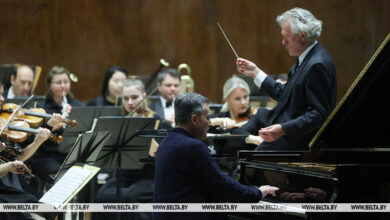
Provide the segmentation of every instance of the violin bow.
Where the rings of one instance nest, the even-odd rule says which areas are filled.
[[[18,106],[13,112],[7,120],[5,124],[3,126],[0,131],[0,136],[8,126],[8,125],[17,112],[23,107],[21,106],[24,106],[33,99],[34,95],[30,96],[22,105],[18,105]]]
[[[157,69],[148,80],[145,84],[145,92],[147,92],[150,86],[156,78],[160,72],[164,67],[168,67],[169,65],[170,64],[163,59],[160,59],[160,65]],[[128,115],[132,115],[139,106],[142,103],[149,97],[157,91],[158,87],[155,87],[149,94],[138,103],[135,106],[129,113]]]
[[[134,108],[130,111],[128,115],[132,115],[140,105],[141,104],[149,97],[157,91],[158,87],[155,87],[149,94],[138,103],[136,104]]]

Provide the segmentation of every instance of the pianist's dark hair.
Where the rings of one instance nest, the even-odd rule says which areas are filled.
[[[200,115],[204,112],[204,108],[203,104],[205,103],[209,103],[209,100],[205,97],[199,94],[195,93],[186,93],[179,95],[175,100],[174,104],[175,108],[175,120],[176,124],[183,124],[187,123],[193,114]]]
[[[170,68],[168,69],[167,69],[159,73],[157,77],[157,82],[161,84],[165,77],[165,76],[169,74],[171,76],[175,78],[178,78],[180,82],[181,78],[181,75],[176,69]]]

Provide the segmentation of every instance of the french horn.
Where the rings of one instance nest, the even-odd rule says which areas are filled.
[[[181,80],[179,88],[179,92],[180,94],[194,91],[194,81],[191,76],[191,68],[186,63],[182,63],[177,67],[177,71],[181,74]],[[187,75],[183,75],[182,72],[183,69],[185,69],[187,73]]]

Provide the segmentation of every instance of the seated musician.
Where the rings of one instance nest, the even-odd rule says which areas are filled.
[[[142,170],[120,170],[121,182],[120,181],[121,189],[121,197],[119,201],[116,194],[117,179],[114,175],[108,180],[106,184],[101,187],[97,194],[95,202],[126,202],[134,203],[147,202],[151,202],[153,193],[153,182],[154,184],[153,174],[154,170],[152,165],[145,165]],[[134,77],[126,79],[123,86],[122,97],[122,116],[145,117],[152,117],[162,121],[162,117],[153,112],[146,104],[147,100],[145,100],[146,95],[142,81]],[[151,213],[122,213],[121,217],[125,219],[152,219]],[[94,219],[110,219],[116,214],[110,213],[100,213],[96,215]],[[158,145],[154,139],[152,139],[149,154],[153,158]]]
[[[211,155],[206,145],[202,142],[207,136],[207,132],[210,125],[209,114],[210,111],[207,98],[195,93],[186,93],[178,96],[175,101],[175,119],[177,125],[160,144],[156,154],[155,175],[155,189],[153,202],[158,203],[202,203],[235,202],[254,203],[259,201],[268,194],[274,195],[278,188],[269,185],[258,187],[260,188],[242,185],[222,172]],[[196,213],[188,212],[184,213],[174,212],[172,213],[153,213],[154,219],[226,219],[225,213]]]
[[[215,128],[217,126],[227,129],[231,129],[235,127],[240,127],[246,122],[256,113],[257,109],[249,106],[249,101],[250,89],[247,83],[243,79],[234,76],[226,81],[223,87],[223,98],[225,102],[221,109],[219,113],[215,113],[210,115],[210,119],[212,127],[210,130],[211,133]],[[261,137],[257,135],[249,135],[246,139],[246,143],[249,144],[259,145],[262,141]]]
[[[127,72],[124,68],[117,66],[112,66],[110,67],[109,67],[105,74],[102,87],[101,95],[95,98],[87,103],[87,106],[112,106],[116,104],[117,98],[121,96],[123,84],[128,74]]]
[[[10,99],[17,97],[27,96],[31,95],[31,91],[33,86],[34,75],[34,71],[33,70],[30,66],[26,65],[21,65],[16,68],[16,71],[12,73],[10,80],[11,82],[11,86],[7,89],[5,90],[4,94],[5,98]]]
[[[3,154],[5,148],[5,144],[1,143],[0,146],[1,163],[0,166],[0,178],[4,178],[10,172],[14,174],[25,174],[30,172],[29,170],[23,162],[29,159],[37,150],[49,137],[51,133],[48,129],[44,128],[39,128],[38,133],[30,144],[22,150],[22,153],[17,155],[18,160],[14,161],[6,161],[8,160]],[[0,181],[0,203],[25,203],[38,202],[37,196],[25,191],[21,184],[14,182],[11,185],[7,182]],[[19,213],[2,213],[4,219],[28,219],[23,214]],[[2,107],[4,101],[3,94],[4,90],[2,85],[0,82],[0,107]],[[52,121],[58,120],[58,116],[56,116]]]
[[[61,114],[64,118],[69,114],[73,106],[83,106],[83,104],[75,99],[70,91],[71,88],[70,71],[63,67],[59,66],[54,66],[49,72],[45,82],[46,86],[46,99],[42,102],[38,104],[38,107],[43,108],[49,114]],[[39,149],[31,162],[32,170],[33,168],[35,174],[48,181],[52,181],[51,177],[55,175],[60,168],[68,153],[60,151],[59,144],[51,140],[47,140],[40,149]],[[64,129],[64,125],[62,122],[58,123],[50,123],[50,121],[44,125],[57,135],[62,135]]]
[[[259,68],[251,61],[241,58],[237,58],[237,68],[239,72],[253,78],[255,83],[260,89],[268,94],[278,102],[277,106],[271,110],[263,108],[259,109],[255,116],[250,119],[243,127],[234,131],[243,134],[259,134],[264,140],[255,150],[304,150],[308,148],[309,142],[336,105],[337,84],[336,71],[331,57],[328,53],[316,39],[320,36],[322,28],[322,22],[316,19],[312,13],[307,10],[299,8],[294,8],[285,12],[276,19],[281,28],[281,33],[283,38],[282,43],[286,48],[290,56],[297,56],[297,63],[288,71],[289,78],[287,83],[283,84],[276,82]]]
[[[175,98],[179,93],[179,89],[181,78],[181,74],[175,69],[170,68],[163,71],[158,74],[157,79],[157,84],[158,90],[160,94],[159,100],[157,100],[149,104],[150,109],[154,111],[166,120],[172,123],[172,126],[174,126],[174,108],[173,103]]]

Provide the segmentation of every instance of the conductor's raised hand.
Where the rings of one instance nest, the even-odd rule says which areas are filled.
[[[278,189],[280,188],[268,185],[262,185],[264,186],[260,186],[259,188],[262,194],[262,198],[264,198],[266,195],[271,194],[271,195],[276,196],[276,191],[280,190]]]
[[[248,60],[241,58],[237,58],[237,59],[236,63],[238,72],[253,78],[255,78],[260,71],[260,69],[252,62]]]

